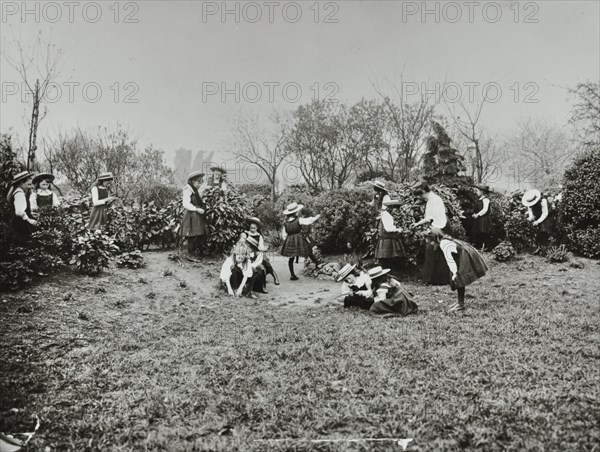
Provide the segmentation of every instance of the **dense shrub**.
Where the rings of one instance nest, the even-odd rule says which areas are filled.
[[[600,257],[600,206],[600,149],[596,148],[583,153],[575,159],[573,163],[565,172],[563,184],[564,188],[562,204],[564,209],[563,220],[565,232],[571,248],[578,253],[590,257]]]
[[[117,267],[121,268],[136,269],[145,267],[145,262],[142,254],[140,250],[134,250],[134,251],[122,253],[117,257],[116,262]]]
[[[521,200],[523,195],[523,191],[516,191],[506,197],[501,206],[503,213],[505,238],[515,249],[518,252],[530,249],[534,247],[537,230],[527,218],[527,208],[522,204]]]
[[[114,244],[115,240],[100,231],[86,231],[78,237],[73,246],[73,256],[71,259],[70,264],[75,266],[80,273],[93,276],[100,274],[103,269],[107,268],[110,260],[119,252],[119,248]]]
[[[510,242],[505,241],[498,244],[492,251],[496,260],[500,262],[504,262],[512,260],[516,255],[516,251]]]
[[[571,253],[567,249],[565,245],[562,245],[549,247],[546,251],[546,258],[549,262],[554,263],[559,263],[566,262],[571,258]]]
[[[352,189],[341,189],[325,192],[316,198],[313,205],[314,211],[321,215],[320,219],[312,226],[312,237],[322,251],[328,253],[345,251],[349,242],[352,249],[363,249],[368,245],[367,241],[366,232],[371,229],[374,223],[373,208],[369,203],[372,197],[372,191],[364,188],[356,188]]]
[[[0,290],[5,290],[10,289],[14,290],[28,284],[34,279],[40,276],[44,276],[65,266],[62,259],[56,256],[47,253],[42,250],[19,247],[15,247],[3,253],[3,259],[0,263]]]

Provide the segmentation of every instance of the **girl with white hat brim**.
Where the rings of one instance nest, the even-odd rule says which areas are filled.
[[[184,211],[182,221],[181,232],[183,237],[187,238],[187,260],[194,262],[198,262],[196,256],[203,246],[208,233],[208,228],[200,192],[205,174],[201,171],[194,171],[189,174],[187,178],[187,184],[182,191],[182,201]]]
[[[305,207],[301,204],[294,203],[288,205],[283,214],[287,217],[281,232],[282,237],[284,240],[281,251],[282,255],[289,258],[288,265],[290,272],[290,280],[299,280],[294,271],[294,260],[298,257],[308,257],[318,265],[320,264],[313,253],[310,245],[306,238],[302,235],[302,226],[307,226],[312,224],[320,218],[320,214],[314,217],[301,217],[297,214]]]
[[[100,230],[108,221],[108,216],[107,207],[113,203],[117,198],[109,194],[114,177],[111,172],[101,173],[91,188],[92,206],[90,214],[90,219],[88,223],[87,228],[91,230]]]
[[[20,243],[26,242],[30,237],[33,230],[37,223],[32,217],[26,193],[31,187],[31,182],[33,175],[27,171],[22,171],[14,176],[11,183],[11,187],[7,195],[7,201],[12,206],[11,213],[11,226],[16,235],[17,241]]]
[[[550,211],[547,199],[543,197],[541,192],[536,189],[530,189],[525,192],[522,198],[522,203],[528,210],[528,221],[532,222],[533,226],[540,226],[536,236],[537,248],[534,252],[535,255],[540,252],[548,243],[548,241],[553,229],[553,221],[550,215]]]

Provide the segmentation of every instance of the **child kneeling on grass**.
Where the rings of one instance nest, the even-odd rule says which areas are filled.
[[[449,268],[448,281],[452,290],[457,290],[458,300],[449,308],[449,312],[457,312],[464,311],[465,307],[464,303],[466,286],[485,275],[488,269],[487,265],[481,256],[474,247],[460,240],[451,237],[438,228],[432,228],[430,234],[433,241],[438,244],[443,253]]]
[[[251,263],[249,250],[247,246],[240,241],[234,247],[231,255],[223,263],[220,274],[220,278],[226,287],[229,295],[239,297],[242,295],[246,295],[251,298],[257,298],[252,293],[252,289],[254,285],[254,269]]]

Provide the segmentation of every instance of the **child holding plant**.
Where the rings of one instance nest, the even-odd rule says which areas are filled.
[[[438,245],[444,256],[449,269],[447,276],[451,289],[457,291],[458,300],[449,309],[449,313],[464,311],[465,287],[485,275],[488,269],[487,265],[475,248],[468,244],[460,240],[453,238],[438,228],[432,228],[430,234],[431,239]]]
[[[37,223],[32,217],[30,207],[26,193],[31,187],[32,174],[27,171],[23,171],[14,176],[6,198],[11,208],[11,212],[10,224],[15,234],[17,243],[22,244],[26,242],[30,237]]]
[[[92,203],[92,207],[90,215],[90,219],[87,226],[91,230],[100,230],[108,221],[108,214],[107,210],[108,206],[114,202],[117,198],[113,196],[109,196],[109,191],[115,176],[111,172],[101,173],[91,189]]]
[[[220,276],[221,281],[225,284],[228,294],[232,296],[239,297],[244,294],[251,298],[257,298],[252,294],[252,290],[254,283],[254,270],[251,263],[250,251],[243,241],[246,239],[241,239],[234,247],[232,253],[224,262],[221,269]]]
[[[302,233],[301,225],[310,225],[320,218],[320,214],[314,217],[301,217],[297,214],[305,207],[301,204],[294,203],[288,205],[283,212],[286,218],[282,232],[282,236],[284,240],[282,247],[281,254],[289,258],[288,263],[291,277],[290,280],[299,280],[295,274],[294,269],[294,259],[297,257],[309,257],[315,264],[320,265],[320,263],[314,255],[310,245]]]

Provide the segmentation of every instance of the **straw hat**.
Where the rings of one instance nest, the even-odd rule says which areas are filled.
[[[47,180],[51,183],[55,180],[55,176],[49,173],[41,173],[37,175],[32,179],[32,183],[35,185],[39,184],[42,180]]]
[[[291,215],[300,211],[304,208],[304,205],[300,204],[298,204],[294,202],[294,203],[289,204],[286,209],[283,212],[284,215]]]
[[[27,171],[22,171],[14,176],[12,182],[10,183],[14,186],[28,179],[33,176],[33,174]]]
[[[259,226],[262,226],[262,224],[259,218],[255,217],[251,217],[247,219],[247,222],[250,224],[255,224]]]
[[[252,246],[257,249],[259,249],[259,242],[254,238],[250,236],[247,236],[245,240],[246,240],[246,242]]]
[[[484,192],[490,192],[490,189],[488,185],[476,185],[474,186]]]
[[[352,270],[357,266],[355,265],[347,264],[339,270],[337,281],[339,282],[341,281],[349,275]]]
[[[385,184],[381,181],[369,181],[368,183],[370,184],[375,188],[388,192],[389,191],[385,188]]]
[[[195,171],[188,174],[187,181],[190,182],[200,177],[205,175],[205,173],[201,171]]]
[[[541,193],[539,190],[535,189],[530,189],[525,192],[522,198],[522,204],[527,207],[530,207],[536,204],[541,198]]]
[[[402,205],[402,202],[398,200],[388,200],[381,203],[385,206],[389,208],[390,207],[398,207]]]
[[[106,173],[101,173],[98,178],[98,181],[107,181],[115,179],[112,172],[104,172]]]
[[[378,266],[368,270],[368,274],[372,280],[373,279],[382,276],[390,272],[390,269],[384,269],[380,266]]]

